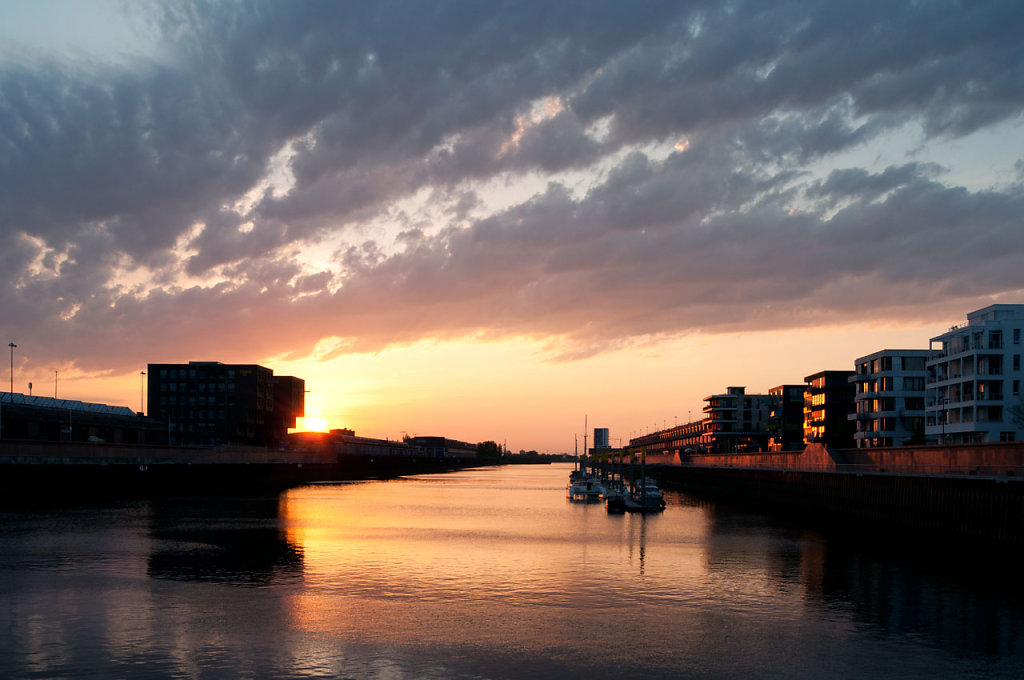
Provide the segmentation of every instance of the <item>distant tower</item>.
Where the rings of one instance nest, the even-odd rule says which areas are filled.
[[[609,432],[608,428],[594,428],[594,448],[598,449],[605,448],[610,448],[609,441]]]

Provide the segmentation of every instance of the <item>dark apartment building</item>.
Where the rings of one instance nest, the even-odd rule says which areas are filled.
[[[804,406],[804,438],[807,443],[821,443],[830,448],[854,448],[853,426],[849,420],[849,414],[854,412],[855,388],[849,381],[855,373],[851,370],[826,370],[805,377]]]
[[[148,364],[150,416],[167,422],[168,442],[172,445],[195,446],[216,446],[230,443],[261,446],[276,446],[286,439],[288,428],[295,426],[295,419],[304,414],[304,380],[289,376],[274,376],[272,370],[256,364],[225,364],[218,362],[190,362],[186,364]]]
[[[780,385],[769,389],[771,408],[768,425],[769,447],[770,451],[802,451],[805,445],[803,428],[804,410],[804,397],[805,385]]]

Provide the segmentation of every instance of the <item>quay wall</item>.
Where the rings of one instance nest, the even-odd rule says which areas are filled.
[[[817,470],[879,471],[933,474],[987,474],[1024,475],[1024,442],[918,446],[865,449],[828,449],[820,444],[812,444],[800,451],[786,452],[689,455],[686,459],[672,464],[705,467],[726,467]]]
[[[446,471],[480,465],[475,459],[442,458],[426,456],[383,456],[341,455],[319,451],[282,451],[251,447],[221,447],[206,449],[90,443],[15,441],[0,441],[0,499],[59,499],[72,496],[169,493],[174,494],[275,492],[305,483],[359,480]]]
[[[881,472],[854,472],[700,466],[662,466],[651,471],[664,486],[679,489],[697,496],[767,511],[779,511],[802,523],[836,526],[878,537],[894,536],[904,543],[927,542],[932,545],[985,547],[989,552],[1002,551],[1024,556],[1024,479],[1018,476],[937,475]]]
[[[795,452],[694,455],[679,463],[653,466],[650,473],[663,483],[694,494],[789,513],[804,521],[840,523],[846,527],[958,543],[973,543],[1024,553],[1024,442],[1007,443],[830,450],[818,443]]]
[[[208,448],[198,448],[125,444],[6,440],[0,442],[0,464],[114,464],[125,463],[148,464],[244,464],[333,462],[333,457],[318,451],[283,451],[251,446],[228,446]]]

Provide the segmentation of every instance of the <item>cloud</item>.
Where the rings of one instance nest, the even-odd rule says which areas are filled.
[[[587,2],[170,3],[152,8],[151,22],[163,39],[153,56],[103,64],[28,58],[0,63],[0,297],[6,317],[39,363],[122,368],[157,360],[182,360],[230,350],[251,359],[312,351],[324,338],[336,338],[338,351],[369,351],[426,338],[526,336],[551,339],[554,354],[569,358],[683,333],[790,327],[883,318],[962,315],[971,305],[1023,289],[1020,154],[997,159],[1016,183],[959,187],[946,178],[982,172],[935,143],[993,131],[1008,134],[1007,148],[1019,148],[1024,92],[1021,88],[1023,11],[1017,3],[835,2]]]

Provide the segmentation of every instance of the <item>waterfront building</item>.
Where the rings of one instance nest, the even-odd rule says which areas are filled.
[[[414,436],[403,439],[406,443],[416,448],[421,454],[433,457],[444,458],[452,457],[457,458],[477,457],[478,445],[441,436]]]
[[[0,439],[9,440],[52,441],[155,445],[166,444],[166,427],[162,422],[143,416],[128,407],[5,392],[0,392]]]
[[[151,416],[165,421],[169,444],[185,446],[216,446],[230,443],[260,446],[276,446],[285,440],[288,428],[294,428],[297,417],[304,415],[304,381],[290,376],[274,376],[271,369],[255,364],[225,364],[218,362],[195,361],[185,364],[148,364],[148,395]]]
[[[781,385],[771,388],[768,392],[772,404],[767,427],[769,437],[768,444],[768,451],[798,451],[804,449],[803,413],[805,384],[797,385]]]
[[[605,449],[610,448],[609,432],[609,428],[594,428],[594,441],[593,448],[598,449]]]
[[[854,410],[854,387],[849,380],[855,373],[851,370],[825,370],[805,377],[804,406],[804,443],[821,443],[830,448],[853,448],[853,429],[847,416]]]
[[[339,428],[324,432],[294,432],[287,435],[288,447],[292,450],[318,451],[324,455],[374,457],[407,457],[452,458],[464,459],[477,457],[479,445],[439,436],[405,436],[402,440],[372,438],[356,435],[354,430],[347,428]]]
[[[682,459],[693,453],[703,452],[703,442],[706,431],[704,419],[676,425],[672,427],[640,435],[629,440],[629,448],[635,451],[642,450],[652,459],[668,460],[678,456]]]
[[[727,392],[704,397],[705,424],[702,444],[703,448],[712,453],[728,453],[767,450],[769,436],[767,427],[772,409],[772,397],[764,394],[746,394],[744,386],[727,387]]]
[[[1024,351],[1021,337],[1024,326],[1024,304],[996,304],[968,313],[967,322],[931,339],[930,344],[933,355],[927,362],[926,407],[926,432],[929,437],[943,443],[1015,441],[1024,438],[1021,383],[1024,378],[1021,355]]]
[[[886,447],[926,443],[925,423],[926,363],[932,352],[925,349],[883,349],[855,360],[855,374],[848,379],[855,389],[855,412],[847,416],[854,426],[854,441],[857,448]]]

